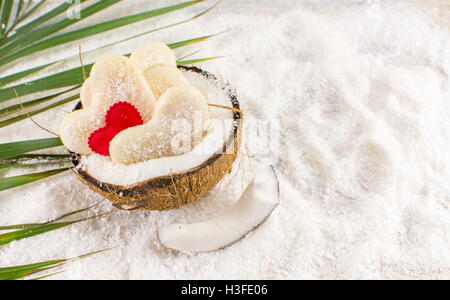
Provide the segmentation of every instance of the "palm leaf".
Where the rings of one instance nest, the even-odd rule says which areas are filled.
[[[51,63],[36,67],[26,70],[16,73],[0,78],[0,87],[10,83],[21,79],[25,77],[40,71],[54,64],[55,63]]]
[[[205,0],[195,0],[197,1],[192,1],[159,9],[153,10],[143,13],[109,21],[59,35],[55,37],[47,39],[41,42],[34,44],[19,51],[3,59],[0,59],[0,64],[5,64],[27,55],[33,54],[43,50],[49,49],[60,45],[108,31],[127,25],[147,19],[155,17],[196,4]]]
[[[38,269],[48,267],[52,265],[59,264],[65,261],[61,260],[57,259],[58,260],[54,260],[37,263],[25,265],[10,267],[0,268],[0,276],[4,276],[11,275],[18,272],[23,272],[30,271],[34,269]]]
[[[6,120],[0,121],[0,128],[8,126],[36,115],[44,112],[51,109],[70,102],[75,100],[79,98],[79,94],[76,94],[36,110],[28,112],[22,114]],[[23,107],[27,107],[36,105],[54,99],[61,94],[57,94],[52,96],[46,97],[32,101],[26,102],[22,105],[21,104],[8,107],[0,111],[0,117],[3,111],[7,113],[12,111],[16,112]],[[190,60],[186,60],[176,61],[179,66],[187,65],[191,65],[212,60],[224,58],[225,57],[211,57],[207,58],[203,58]],[[90,72],[92,65],[89,65],[85,72],[89,73]],[[82,72],[81,67],[78,71]],[[70,89],[70,91],[74,89]],[[79,86],[75,87],[78,88]]]
[[[29,154],[27,155],[21,155],[4,160],[0,160],[0,169],[4,169],[14,167],[30,167],[28,166],[34,167],[39,165],[48,164],[58,164],[65,163],[70,161],[70,155],[66,154],[57,155],[47,154]]]
[[[12,99],[16,97],[15,91],[21,96],[23,96],[39,92],[82,84],[84,80],[83,77],[83,71],[81,67],[77,67],[28,82],[16,85],[12,87],[6,88],[0,90],[0,103]],[[202,42],[214,36],[215,35],[208,35],[206,36],[198,37],[174,43],[167,45],[171,48],[174,49],[197,43]],[[93,64],[88,64],[83,67],[85,67],[86,75],[89,76]]]
[[[76,257],[65,259],[58,259],[41,262],[32,264],[17,266],[12,267],[0,268],[0,280],[15,280],[27,277],[28,276],[46,271],[54,268],[59,267],[67,263],[71,262],[91,256],[105,251],[110,250],[111,249],[105,249],[93,252],[82,255]],[[42,279],[50,276],[55,275],[62,272],[58,272],[35,278],[34,280]]]
[[[138,38],[149,34],[150,33],[156,32],[161,30],[166,29],[179,25],[184,24],[197,19],[203,16],[212,10],[219,5],[221,1],[219,1],[219,2],[190,18],[177,22],[150,30],[121,40],[101,47],[93,50],[94,51],[112,46],[120,43]],[[216,36],[217,34],[213,35],[211,35],[207,37],[204,37],[203,41],[209,38]],[[173,48],[171,49],[175,49],[175,48],[172,43]]]
[[[188,65],[192,65],[195,64],[212,60],[221,59],[225,57],[210,57],[208,58],[204,58],[188,60],[179,61],[176,63],[180,66]]]
[[[31,111],[9,119],[0,122],[0,128],[6,127],[7,126],[18,122],[31,117],[35,115],[39,114],[48,110],[70,102],[79,98],[79,94],[72,96],[63,99],[51,104],[39,109]]]
[[[217,35],[209,35],[205,36],[197,37],[193,38],[178,42],[172,43],[168,45],[171,49],[176,49],[180,48],[194,44],[198,43],[203,42]]]
[[[122,0],[103,0],[95,3],[81,10],[80,15],[81,13],[81,18],[65,18],[62,20],[53,24],[47,25],[39,29],[33,31],[29,34],[24,35],[0,49],[0,65],[5,65],[5,64],[14,60],[22,56],[17,56],[17,54],[21,53],[20,49],[27,47],[32,44],[51,35],[76,23]],[[14,51],[14,52],[11,56],[10,54]]]
[[[174,23],[153,29],[144,32],[109,44],[103,46],[92,50],[87,52],[86,54],[91,52],[96,51],[110,47],[120,43],[134,39],[148,34],[179,25],[192,21],[204,15],[216,7],[220,2],[219,2],[214,5],[206,9],[200,13],[190,18]],[[37,72],[49,67],[55,64],[63,62],[67,60],[76,57],[74,56],[66,58],[57,61],[33,68],[0,78],[0,87],[26,77]],[[212,35],[208,37],[206,37],[201,41],[203,41],[217,35]]]
[[[10,243],[14,241],[17,241],[31,237],[46,233],[62,228],[81,222],[103,217],[110,215],[113,212],[106,213],[97,215],[90,217],[79,219],[72,221],[61,222],[57,222],[46,224],[24,229],[19,230],[0,235],[0,246]]]
[[[44,97],[31,101],[21,103],[0,109],[0,118],[4,118],[7,117],[12,114],[17,113],[24,110],[25,109],[29,108],[51,101],[64,94],[75,90],[79,88],[81,86],[77,86],[68,90]]]
[[[36,115],[44,112],[48,110],[75,100],[79,98],[79,94],[76,94],[36,110],[22,114],[6,120],[0,121],[0,128],[8,126]],[[7,107],[0,111],[0,118],[3,113],[17,112],[24,107],[24,108],[40,104],[51,100],[60,95],[78,88],[79,86],[76,87],[64,92],[32,101],[25,102],[24,104],[20,104]],[[58,79],[60,80],[67,79],[63,85],[72,85],[72,83],[82,82],[84,79],[71,78],[73,74],[69,72],[72,71],[78,73],[78,78],[82,78],[83,71],[81,67],[65,71],[66,72],[59,73]],[[206,36],[172,44],[170,46],[174,48],[177,48],[203,41],[212,37],[211,34],[210,36]],[[211,57],[210,58],[206,58],[176,61],[179,66],[196,64],[198,63],[222,58],[224,57]],[[92,68],[93,64],[85,66],[86,73],[89,74]],[[57,84],[55,75],[51,75],[53,84]],[[28,88],[30,85],[19,85]],[[13,87],[13,92],[16,87]]]
[[[50,35],[51,34],[69,26],[80,20],[64,20],[58,23],[50,25],[34,32],[31,38],[24,39],[21,44],[20,40],[1,50],[0,51],[0,64],[3,65],[25,56],[36,53],[43,50],[52,48],[63,44],[109,31],[127,25],[175,11],[205,1],[203,0],[195,0],[163,8],[153,10],[138,14],[117,19],[105,22],[70,32],[46,39],[40,42],[34,44],[30,44]],[[81,11],[82,18],[85,18],[103,9],[122,0],[103,0]],[[19,47],[23,48],[6,57],[1,57],[15,48]]]
[[[0,245],[4,245],[9,243],[38,235],[59,229],[76,223],[75,221],[73,222],[61,222],[38,226],[26,229],[16,231],[5,234],[0,235]]]
[[[50,221],[45,222],[41,223],[32,223],[20,224],[14,225],[0,226],[0,231],[11,230],[16,230],[28,229],[39,226],[45,225],[59,221],[64,219],[70,216],[84,212],[93,208],[97,206],[105,200],[102,200],[88,207],[73,211],[62,215]]]
[[[12,177],[0,178],[0,191],[2,191],[10,189],[24,185],[43,179],[69,170],[69,168],[62,168],[60,169],[51,170],[43,172],[42,172],[23,175],[17,176]]]
[[[22,38],[35,29],[63,13],[67,11],[73,4],[69,2],[65,1],[64,3],[39,17],[23,26],[17,29],[16,33],[12,35],[6,39],[0,42],[1,47],[2,46],[13,41],[17,39]],[[24,19],[30,16],[38,7],[46,2],[46,0],[40,2],[33,7],[31,12],[27,13]],[[80,0],[80,4],[86,1],[88,0]]]
[[[41,280],[47,278],[63,273],[65,271],[60,271],[58,272],[52,273],[45,275],[29,279],[31,281]],[[20,277],[22,278],[17,278],[20,279],[25,277]]]
[[[41,0],[30,9],[27,11],[22,15],[18,16],[18,17],[13,25],[8,31],[5,35],[6,36],[15,29],[16,26],[29,17],[40,7],[47,1],[45,0]],[[31,4],[31,1],[28,3]],[[1,41],[0,44],[1,45],[2,45]]]
[[[36,110],[28,112],[22,114],[6,120],[0,121],[0,128],[8,126],[36,115],[44,112],[51,109],[78,99],[81,95],[76,94]],[[43,102],[50,101],[63,93],[47,97],[46,97],[32,101],[26,102],[23,104],[16,105],[8,107],[0,111],[0,118],[3,112],[7,113],[12,112],[16,112],[24,107],[27,107],[37,105]],[[207,61],[224,58],[222,57],[208,57],[210,58],[205,58],[189,60],[176,61],[179,66],[187,65],[191,65]],[[89,68],[85,70],[90,72],[92,65],[89,65]],[[74,88],[69,90],[69,91],[74,90]],[[80,67],[81,73],[82,71]],[[79,86],[75,87],[78,88]]]
[[[39,150],[51,148],[63,145],[61,140],[58,138],[48,138],[46,139],[30,140],[10,143],[0,144],[0,159],[4,159],[9,158],[26,153]]]
[[[25,0],[19,0],[19,2],[16,8],[16,12],[14,20],[14,24],[19,19],[24,8]]]
[[[177,64],[177,66],[179,62],[185,60],[187,60],[185,59],[193,56],[197,54],[203,50],[204,49],[199,49],[201,50],[197,50],[193,52],[187,54],[179,58],[178,57]]]
[[[9,20],[13,9],[14,4],[14,0],[3,0],[2,3],[0,19],[0,34],[2,37],[5,33],[7,29],[9,24]]]
[[[11,280],[18,280],[26,277],[52,269],[57,267],[62,264],[56,264],[52,267],[42,268],[40,268],[32,270],[23,271],[17,270],[19,271],[10,271],[6,273],[3,275],[0,274],[0,281]]]
[[[17,25],[20,21],[21,17],[21,14],[24,8],[24,0],[19,0],[19,2],[17,5],[16,12],[13,24],[8,28],[5,31],[4,36],[7,36]]]

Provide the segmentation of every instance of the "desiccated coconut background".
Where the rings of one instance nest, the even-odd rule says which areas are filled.
[[[439,23],[430,15],[410,5],[389,1],[318,1],[311,5],[308,1],[226,0],[219,8],[195,22],[119,45],[103,53],[125,53],[147,38],[170,42],[229,29],[233,30],[201,46],[206,48],[199,56],[226,55],[227,59],[203,64],[205,69],[221,75],[235,86],[245,109],[255,118],[278,118],[281,125],[280,161],[275,166],[281,181],[281,204],[266,223],[238,244],[216,253],[189,256],[168,251],[159,245],[154,230],[159,226],[174,222],[194,222],[219,214],[236,200],[240,192],[240,183],[234,182],[231,188],[219,188],[196,204],[171,212],[119,212],[105,219],[81,223],[43,235],[0,247],[0,266],[7,266],[73,256],[108,247],[117,247],[107,252],[67,265],[57,279],[269,279],[427,278],[449,277],[450,265],[450,37],[449,24]],[[69,173],[0,194],[0,220],[2,225],[45,220],[96,202],[100,199]],[[145,31],[153,24],[167,24],[200,11],[199,6],[82,42],[84,51],[123,37]],[[171,4],[178,1],[133,1],[125,2],[91,18],[96,21]],[[0,142],[47,137],[46,133],[27,121],[0,131]],[[12,72],[78,52],[78,43],[40,54],[12,67]],[[64,114],[70,110],[70,105],[39,116],[36,120],[56,131]],[[79,61],[74,60],[66,65],[77,65]],[[190,50],[177,51],[180,56]],[[87,56],[86,61],[99,56]],[[102,209],[111,208],[106,202]]]

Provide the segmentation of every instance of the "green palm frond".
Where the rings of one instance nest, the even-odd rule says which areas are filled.
[[[63,145],[59,138],[49,138],[45,139],[31,140],[1,144],[0,145],[0,159],[5,159],[15,157],[15,156],[35,151],[61,146]]]
[[[179,66],[192,65],[197,64],[203,62],[219,59],[222,59],[226,57],[221,56],[219,57],[215,57],[201,58],[197,59],[187,60],[178,61],[177,63]]]
[[[67,168],[63,168],[42,172],[29,174],[11,177],[0,178],[0,191],[2,191],[10,189],[21,186],[40,180],[69,170],[68,166]]]
[[[29,279],[31,281],[41,280],[47,278],[54,276],[55,276],[64,272],[65,271],[58,271],[60,272],[49,273],[51,274],[44,275]],[[24,278],[22,277],[18,279]]]
[[[70,161],[70,155],[66,154],[29,154],[25,155],[19,155],[11,158],[0,160],[0,169],[6,169],[14,167],[33,167],[45,165],[49,165],[69,163]]]
[[[1,2],[0,26],[0,36],[4,36],[8,26],[10,18],[13,8],[14,5],[13,0],[5,0]]]
[[[96,219],[108,216],[116,211],[114,210],[110,212],[99,214],[89,217],[82,218],[72,221],[58,222],[60,221],[74,215],[86,212],[97,206],[103,202],[103,201],[98,202],[93,205],[67,213],[56,218],[50,221],[45,222],[41,223],[32,223],[12,225],[0,226],[0,231],[12,231],[5,234],[0,234],[0,246],[13,242],[43,234],[62,228],[75,224],[82,222]],[[2,271],[7,272],[12,268],[0,268],[0,279],[2,275]],[[19,271],[15,269],[19,267],[14,267],[14,271]],[[45,265],[40,267],[46,267]]]
[[[12,242],[17,241],[28,238],[43,234],[78,223],[104,217],[111,215],[114,211],[106,213],[100,214],[89,217],[78,219],[73,221],[57,222],[44,223],[39,225],[17,230],[4,234],[0,234],[0,246],[8,244]]]
[[[63,260],[53,260],[55,261],[50,261],[39,263],[21,266],[4,268],[0,269],[0,280],[4,281],[7,280],[18,280],[36,274],[44,272],[57,267],[61,266],[64,262]],[[48,265],[52,267],[43,267],[43,265]],[[43,276],[37,278],[45,278],[44,276]]]
[[[16,266],[10,267],[0,268],[0,280],[16,280],[25,278],[35,274],[41,273],[64,265],[68,263],[88,257],[111,249],[104,249],[98,251],[92,252],[75,257],[66,259],[58,259],[25,265]],[[62,272],[56,272],[49,274],[45,275],[35,278],[30,279],[35,280],[43,279],[60,273]]]
[[[69,217],[80,213],[85,212],[95,207],[96,207],[104,201],[102,200],[88,207],[66,213],[52,220],[46,222],[38,223],[34,223],[18,224],[14,225],[0,226],[0,231],[15,230],[29,229],[34,227],[51,224]]]
[[[57,46],[118,28],[127,25],[165,14],[205,1],[200,0],[185,2],[180,4],[158,9],[152,10],[146,12],[112,20],[65,33],[49,38],[45,38],[68,27],[122,0],[101,0],[80,11],[80,18],[67,18],[59,22],[44,27],[33,32],[33,35],[29,35],[19,38],[0,50],[0,65],[4,65],[25,56],[36,53],[40,51],[49,49]]]
[[[9,62],[13,61],[18,58],[26,55],[22,55],[16,56],[16,54],[31,46],[35,43],[48,37],[88,17],[120,1],[121,0],[102,0],[104,1],[99,1],[85,8],[81,12],[81,18],[64,18],[60,21],[35,29],[35,27],[24,31],[19,31],[11,36],[6,38],[6,45],[0,49],[0,65],[4,65]],[[66,2],[65,9],[59,13],[54,16],[56,16],[70,8],[72,4]]]
[[[0,119],[2,119],[10,116],[16,113],[22,112],[27,109],[53,100],[61,96],[71,92],[79,88],[81,86],[76,86],[74,87],[69,89],[62,92],[60,92],[44,97],[35,100],[29,101],[22,103],[21,102],[17,104],[6,107],[2,109],[0,109]]]
[[[22,114],[6,120],[2,121],[0,121],[0,128],[2,128],[26,119],[51,109],[67,103],[77,99],[79,98],[79,94],[78,94],[63,99],[41,108],[28,112]],[[33,100],[32,103],[34,102]]]
[[[8,36],[10,33],[14,31],[17,26],[23,21],[29,17],[40,7],[46,2],[46,0],[42,0],[38,2],[38,3],[31,7],[29,6],[33,3],[30,0],[25,8],[23,8],[23,1],[21,0],[19,6],[18,4],[18,8],[15,20],[11,27],[7,30],[4,36]],[[5,43],[3,39],[0,42],[0,46],[4,44]]]
[[[40,78],[35,80],[23,83],[7,88],[0,90],[0,103],[16,98],[15,90],[19,96],[24,96],[45,91],[78,85],[82,84],[84,80],[82,67],[78,67]],[[197,37],[169,44],[168,45],[171,49],[175,49],[198,43],[205,41],[216,35],[208,35],[206,36]],[[87,75],[88,77],[94,64],[88,64],[84,66]],[[130,53],[125,54],[129,57]]]
[[[84,54],[86,54],[103,49],[131,40],[162,30],[190,22],[201,17],[210,11],[217,6],[221,2],[219,2],[214,5],[208,8],[194,16],[181,21],[149,30],[139,34],[128,37],[100,47],[89,51]],[[64,62],[79,56],[76,55],[43,65],[26,70],[10,75],[0,78],[0,87],[24,78],[30,75],[45,69],[58,63]],[[204,41],[219,34],[215,34],[203,39],[197,42]]]
[[[8,84],[19,80],[33,74],[45,69],[54,64],[57,63],[56,61],[55,63],[51,63],[25,70],[0,78],[0,87],[4,86]]]
[[[46,138],[48,139],[31,140],[2,144],[0,144],[0,169],[4,169],[14,167],[33,166],[45,164],[53,165],[56,164],[68,164],[70,156],[67,154],[60,155],[46,154],[29,154],[25,155],[25,153],[61,146],[63,142],[58,138]],[[68,170],[70,168],[66,167],[35,173],[17,176],[0,178],[0,191],[7,190],[34,182],[51,176],[56,175]]]
[[[64,3],[53,9],[24,25],[18,28],[15,33],[2,40],[0,43],[0,46],[3,47],[8,44],[29,34],[34,30],[44,24],[50,21],[56,17],[66,12],[73,4],[65,0]],[[30,17],[37,8],[47,2],[47,0],[43,0],[36,4],[33,8],[26,12],[24,17],[22,21]],[[80,4],[87,1],[88,0],[80,0]]]
[[[25,95],[41,91],[50,87],[54,89],[61,88],[78,84],[78,85],[63,92],[18,104],[12,105],[0,110],[0,118],[22,111],[24,107],[27,108],[51,101],[60,96],[70,92],[80,87],[83,80],[83,71],[81,66],[73,69],[52,75],[30,82],[18,85],[10,88],[4,89],[0,91],[0,102],[2,101],[1,97],[7,93],[13,94],[18,93]],[[0,120],[0,128],[5,127],[64,104],[79,99],[79,93],[57,101],[46,106],[32,111],[23,112],[22,114],[2,120]],[[205,41],[215,35],[209,35],[169,44],[172,49],[180,48],[186,46]],[[183,61],[177,61],[178,65],[188,65],[220,58],[222,57],[212,57],[199,59]],[[87,76],[92,68],[93,64],[84,66]],[[3,99],[4,102],[12,99]],[[50,86],[48,82],[52,83]]]
[[[17,116],[12,117],[8,119],[0,121],[0,128],[8,126],[36,115],[47,111],[48,110],[73,101],[79,99],[80,95],[76,94],[57,101],[41,108],[31,111],[25,112]],[[76,86],[76,87],[64,92],[34,100],[26,102],[22,104],[18,104],[10,106],[0,110],[0,117],[15,113],[21,111],[25,108],[31,107],[46,102],[50,101],[64,94],[80,87],[81,86]],[[178,66],[191,65],[212,60],[224,58],[225,57],[207,57],[209,58],[204,58],[188,60],[181,60],[177,61]],[[90,72],[92,65],[89,65],[88,68],[85,68],[87,74]],[[78,71],[83,72],[80,67]],[[68,78],[69,83],[71,79]]]

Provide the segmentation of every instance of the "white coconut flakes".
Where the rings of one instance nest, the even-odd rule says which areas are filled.
[[[235,0],[223,2],[216,10],[182,27],[156,32],[139,40],[123,43],[103,53],[127,53],[147,39],[171,42],[227,30],[234,29],[198,47],[177,50],[178,58],[205,47],[196,57],[224,55],[228,58],[202,64],[203,68],[227,79],[236,89],[248,120],[273,118],[280,121],[280,158],[274,165],[280,181],[280,205],[263,225],[236,244],[220,251],[189,256],[166,249],[158,242],[157,229],[174,223],[187,224],[201,222],[220,215],[232,207],[241,195],[247,183],[234,173],[197,203],[172,211],[161,212],[121,211],[106,218],[80,223],[45,234],[5,245],[0,248],[0,266],[18,265],[73,256],[105,248],[115,247],[109,251],[64,266],[64,272],[52,278],[61,279],[354,279],[450,278],[450,80],[450,24],[441,26],[418,6],[392,1],[368,1]],[[0,193],[0,225],[40,222],[93,204],[102,199],[68,172],[22,187]],[[69,55],[78,55],[79,41],[17,62],[9,71],[21,71]],[[0,141],[5,142],[50,137],[28,120],[0,130]],[[117,32],[83,40],[83,51],[154,28],[154,21],[124,28]],[[148,0],[129,0],[93,16],[91,22],[130,15],[148,7]],[[55,131],[74,103],[34,117],[36,121]],[[198,13],[202,7],[194,7],[158,18],[159,24],[171,24]],[[13,176],[44,168],[20,170],[2,170],[4,176]],[[150,6],[157,8],[180,2],[169,0],[154,0]],[[251,173],[252,169],[237,162],[234,170],[244,174]],[[110,210],[112,206],[105,201],[99,209]],[[67,68],[79,66],[78,57]],[[447,9],[442,5],[438,11],[442,15]],[[211,1],[204,1],[203,8],[209,7]]]

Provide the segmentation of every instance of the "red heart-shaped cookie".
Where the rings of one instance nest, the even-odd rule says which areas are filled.
[[[128,128],[144,124],[141,114],[135,106],[128,102],[118,102],[111,106],[107,112],[105,118],[105,126],[95,131],[89,136],[88,143],[91,150],[96,153],[105,156],[110,156],[109,151],[110,142],[120,132]]]

